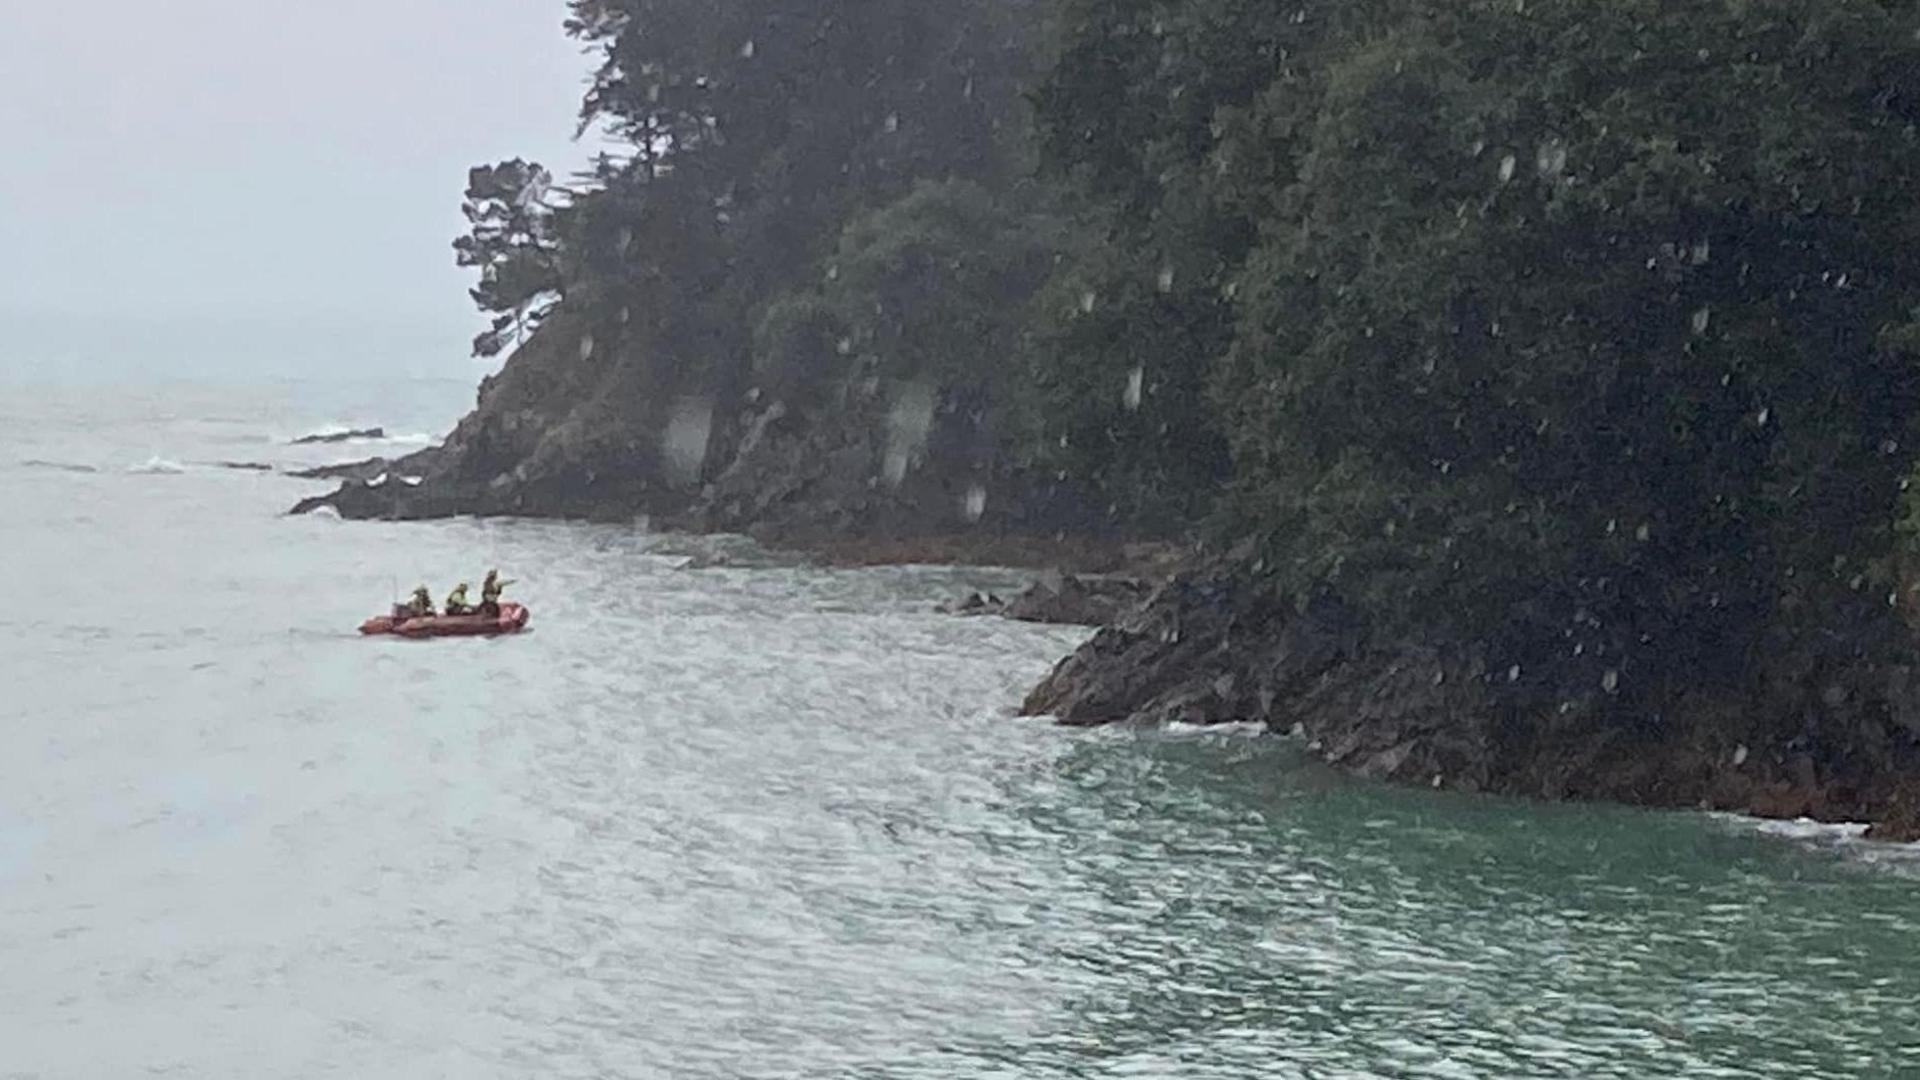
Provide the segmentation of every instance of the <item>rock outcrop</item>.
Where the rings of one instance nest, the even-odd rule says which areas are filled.
[[[1176,578],[1062,662],[1027,698],[1023,711],[1069,724],[1257,721],[1300,738],[1332,764],[1372,777],[1404,783],[1536,797],[1729,810],[1767,817],[1871,822],[1876,839],[1920,839],[1920,679],[1908,668],[1869,670],[1809,691],[1807,680],[1788,672],[1759,686],[1685,689],[1655,718],[1565,712],[1569,688],[1541,684],[1509,668],[1496,668],[1472,647],[1383,638],[1333,601],[1299,605],[1245,573],[1217,567]]]
[[[953,614],[1001,616],[1019,621],[1051,624],[1101,626],[1114,622],[1149,595],[1151,587],[1141,579],[1124,576],[1067,575],[1050,571],[1009,600],[990,594],[976,593],[944,609]]]
[[[366,429],[316,433],[294,439],[292,445],[334,444],[357,440],[377,440],[386,438],[384,428],[375,427]]]
[[[1073,488],[1059,478],[996,459],[990,447],[991,410],[960,408],[936,386],[852,379],[826,387],[792,388],[807,404],[790,404],[757,387],[684,386],[676,369],[616,340],[598,340],[575,317],[556,312],[495,376],[483,382],[476,405],[439,447],[390,461],[353,463],[306,475],[344,480],[338,491],[299,502],[296,514],[328,505],[347,518],[420,519],[460,514],[649,521],[660,527],[693,532],[736,532],[803,546],[847,540],[883,542],[943,536],[1062,537],[1090,532],[1099,523],[1079,508]],[[417,485],[369,484],[386,471],[420,479]]]

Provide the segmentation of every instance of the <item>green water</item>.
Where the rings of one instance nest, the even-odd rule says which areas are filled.
[[[907,568],[838,572],[738,557],[738,547],[613,527],[520,522],[352,523],[280,515],[305,485],[197,462],[304,459],[284,438],[334,419],[440,431],[468,395],[397,385],[360,390],[199,388],[0,396],[0,539],[15,585],[0,633],[0,1077],[706,1078],[1427,1077],[1920,1077],[1920,861],[1911,853],[1698,815],[1525,803],[1378,787],[1332,775],[1288,741],[1249,731],[1071,731],[1010,715],[1023,693],[1086,632],[936,614],[937,603],[1015,579],[970,571]],[[406,583],[467,577],[499,565],[534,612],[534,633],[497,643],[364,641],[352,629]]]
[[[1612,807],[1559,806],[1386,788],[1330,775],[1287,743],[1267,738],[1107,733],[1061,758],[1058,797],[1032,816],[1049,849],[1070,868],[1081,902],[1107,912],[1098,931],[1059,951],[1083,986],[1070,1007],[1074,1022],[1008,1059],[1040,1053],[1060,1075],[1513,1076],[1920,1076],[1920,903],[1910,853],[1844,842],[1813,829],[1799,840],[1764,834],[1750,822]]]

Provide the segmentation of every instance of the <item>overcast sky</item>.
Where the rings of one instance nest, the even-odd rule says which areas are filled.
[[[564,176],[597,149],[568,140],[589,59],[561,33],[564,0],[0,0],[0,372],[58,366],[207,375],[254,369],[281,374],[326,366],[467,375],[466,342],[483,324],[465,295],[470,275],[453,267],[450,243],[464,224],[457,208],[469,165],[514,156],[536,158]]]

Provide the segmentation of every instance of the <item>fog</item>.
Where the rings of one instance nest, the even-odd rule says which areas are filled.
[[[518,155],[538,157],[564,176],[596,148],[566,140],[588,63],[559,29],[565,7],[556,0],[338,0],[323,6],[214,0],[111,1],[86,7],[22,0],[0,14],[0,276],[0,375],[107,377],[405,371],[456,376],[472,373],[466,343],[482,322],[466,298],[467,275],[451,262],[465,172],[471,164]]]

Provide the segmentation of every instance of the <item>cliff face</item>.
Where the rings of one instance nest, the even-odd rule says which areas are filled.
[[[662,526],[703,532],[733,531],[812,540],[978,535],[1047,537],[1096,531],[1098,524],[1072,485],[1002,459],[990,435],[999,411],[991,405],[963,408],[954,389],[929,382],[890,384],[868,377],[839,379],[796,405],[751,385],[728,405],[722,392],[696,387],[677,390],[646,362],[608,357],[584,327],[557,313],[480,390],[477,404],[439,447],[349,474],[335,492],[300,502],[294,513],[329,507],[355,519],[422,519],[468,514],[627,520],[645,516]],[[373,485],[380,472],[408,480]]]
[[[1911,665],[1863,666],[1826,680],[1787,670],[1743,684],[1689,686],[1665,694],[1658,715],[1637,715],[1604,704],[1619,686],[1570,686],[1490,661],[1481,649],[1376,636],[1358,616],[1333,604],[1296,605],[1243,570],[1220,567],[1174,580],[1068,658],[1028,697],[1023,711],[1071,724],[1257,721],[1303,738],[1330,763],[1363,775],[1403,783],[1551,799],[1605,800],[1666,807],[1699,807],[1786,818],[1872,822],[1877,839],[1920,840],[1920,675]]]

